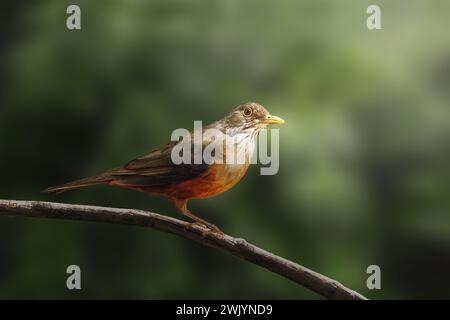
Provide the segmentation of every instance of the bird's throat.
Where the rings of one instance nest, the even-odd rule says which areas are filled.
[[[226,163],[233,164],[240,164],[249,163],[253,154],[255,148],[256,140],[261,128],[249,128],[241,130],[227,130],[226,135],[226,145],[224,146],[226,149],[225,153],[226,157]]]

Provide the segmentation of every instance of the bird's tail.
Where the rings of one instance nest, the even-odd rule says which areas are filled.
[[[71,190],[95,185],[104,184],[111,182],[114,178],[109,174],[111,173],[107,172],[102,174],[70,182],[60,186],[52,187],[43,190],[43,192],[48,193],[54,193],[59,194]]]

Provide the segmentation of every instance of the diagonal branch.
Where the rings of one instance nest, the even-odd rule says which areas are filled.
[[[204,233],[205,230],[197,226],[191,226],[186,222],[173,218],[155,213],[138,210],[79,205],[32,201],[0,200],[0,216],[17,216],[77,220],[132,225],[150,228],[184,237],[205,245],[223,250],[233,255],[265,268],[305,287],[328,299],[342,299],[365,300],[365,297],[334,280],[293,262],[273,254],[247,242],[246,240],[225,235],[218,235],[214,233]]]

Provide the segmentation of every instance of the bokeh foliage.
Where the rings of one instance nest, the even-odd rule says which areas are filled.
[[[121,164],[168,141],[173,128],[191,128],[194,120],[214,121],[242,102],[257,101],[287,121],[280,129],[280,173],[274,176],[261,176],[255,165],[239,185],[221,196],[191,203],[192,211],[220,225],[226,231],[325,274],[373,298],[449,298],[450,264],[450,29],[448,1],[405,0],[401,1],[309,1],[225,0],[220,1],[152,0],[75,1],[82,9],[82,31],[70,31],[65,28],[66,7],[75,2],[66,0],[26,1],[2,1],[0,25],[0,146],[2,170],[0,198],[44,200],[146,209],[180,217],[166,201],[130,191],[104,187],[82,190],[55,197],[39,193],[43,188],[93,174]],[[4,218],[0,220],[0,298],[316,298],[314,294],[264,270],[221,253],[172,236],[138,228],[78,222]],[[84,290],[72,293],[65,288],[65,269],[70,263],[82,266]],[[375,3],[382,7],[382,30],[370,31],[365,26],[367,5]],[[366,290],[366,268],[373,263],[382,268],[382,291]]]

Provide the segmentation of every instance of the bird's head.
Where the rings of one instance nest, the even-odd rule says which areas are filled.
[[[239,130],[258,129],[258,131],[264,128],[268,125],[275,124],[281,124],[285,121],[281,118],[270,114],[264,107],[257,103],[251,102],[242,104],[232,111],[225,119],[226,124],[227,128],[232,129]]]

